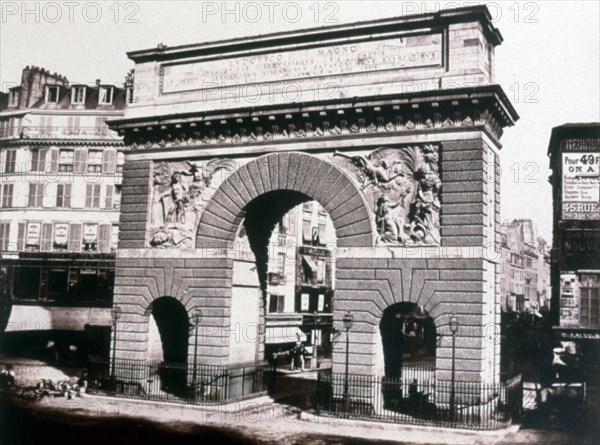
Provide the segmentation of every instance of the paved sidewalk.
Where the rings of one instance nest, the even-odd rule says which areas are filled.
[[[61,399],[44,399],[42,403],[51,408],[65,409],[89,415],[124,416],[140,417],[168,423],[177,422],[186,422],[228,426],[267,440],[278,441],[310,435],[336,436],[379,441],[400,441],[412,444],[492,444],[511,443],[504,440],[518,433],[518,425],[496,431],[479,431],[394,424],[319,417],[298,410],[289,406],[274,403],[266,397],[217,407],[183,405],[130,399],[120,399],[91,395],[85,395],[73,400]]]
[[[418,426],[318,417],[285,404],[274,403],[268,396],[221,406],[198,406],[82,394],[82,396],[71,400],[63,398],[46,398],[39,402],[38,407],[79,415],[106,417],[125,416],[172,424],[209,425],[227,427],[237,430],[241,433],[283,445],[305,443],[301,438],[328,437],[351,437],[368,441],[400,441],[404,444],[490,444],[496,445],[533,444],[553,445],[596,444],[597,440],[583,436],[582,432],[547,431],[520,429],[516,425],[500,431],[480,431]],[[56,373],[56,378],[64,376],[62,371],[51,366],[27,360],[0,359],[0,363],[7,362],[24,367],[22,376],[31,379],[42,377],[48,378],[48,373]],[[527,385],[524,392],[524,405],[533,407],[535,402],[535,390]],[[310,371],[296,375],[302,380],[316,378]],[[25,373],[25,368],[33,364],[32,375]],[[328,443],[317,439],[315,443]]]

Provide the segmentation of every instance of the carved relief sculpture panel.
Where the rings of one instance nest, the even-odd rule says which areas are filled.
[[[158,162],[154,164],[153,183],[153,193],[149,232],[149,241],[150,247],[159,248],[193,248],[193,242],[203,210],[214,193],[227,176],[238,167],[233,160],[215,159],[207,162],[182,161],[178,162]]]
[[[440,207],[439,195],[442,185],[438,171],[439,149],[435,144],[397,148],[380,147],[367,155],[351,155],[335,152],[334,162],[351,172],[370,202],[373,210],[378,233],[378,244],[406,245],[417,244],[440,245],[439,215]]]

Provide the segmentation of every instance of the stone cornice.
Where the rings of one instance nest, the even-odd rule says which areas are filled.
[[[315,28],[298,31],[284,32],[220,41],[170,47],[160,45],[156,48],[127,52],[128,57],[136,62],[179,60],[183,58],[216,56],[223,57],[232,53],[253,50],[271,51],[283,47],[292,47],[297,48],[308,43],[319,41],[321,44],[338,40],[345,40],[359,36],[376,36],[391,32],[420,30],[430,28],[438,29],[456,23],[462,23],[478,21],[484,34],[494,46],[501,44],[503,40],[502,36],[492,23],[492,17],[486,5],[479,5],[460,8],[443,10],[435,12],[332,26]]]
[[[210,114],[206,113],[162,116],[151,119],[123,119],[109,122],[109,126],[120,134],[131,149],[164,149],[191,146],[234,146],[265,142],[292,140],[317,140],[362,134],[377,134],[445,130],[453,128],[485,127],[497,140],[501,137],[503,127],[511,126],[519,117],[499,86],[491,85],[483,87],[421,92],[390,97],[354,98],[345,100],[325,101],[295,105],[234,110],[229,113]]]

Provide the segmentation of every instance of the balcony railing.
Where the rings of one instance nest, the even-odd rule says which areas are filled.
[[[111,130],[107,127],[99,127],[95,126],[91,127],[82,127],[74,128],[58,126],[49,127],[29,126],[24,126],[22,129],[22,138],[27,139],[99,139],[120,139],[117,133]]]

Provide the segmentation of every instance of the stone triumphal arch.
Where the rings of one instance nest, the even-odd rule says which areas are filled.
[[[493,247],[499,235],[499,156],[502,128],[512,125],[518,116],[494,79],[494,48],[503,41],[484,6],[422,15],[178,47],[160,46],[127,54],[135,63],[135,87],[124,118],[110,123],[124,138],[128,148],[123,173],[120,232],[114,304],[121,308],[115,357],[147,360],[154,302],[167,296],[180,302],[189,315],[201,309],[200,342],[194,343],[189,329],[188,362],[194,353],[199,363],[224,365],[265,360],[265,316],[266,244],[278,220],[293,207],[314,199],[330,217],[335,231],[335,293],[330,307],[334,330],[342,332],[333,345],[333,372],[343,371],[345,364],[345,335],[342,317],[349,310],[355,318],[349,336],[349,370],[351,374],[385,375],[382,317],[400,308],[426,314],[435,339],[435,371],[437,378],[449,378],[451,338],[447,323],[453,312],[458,320],[456,367],[463,380],[494,381],[499,377],[499,343],[484,334],[499,321],[498,260]]]

